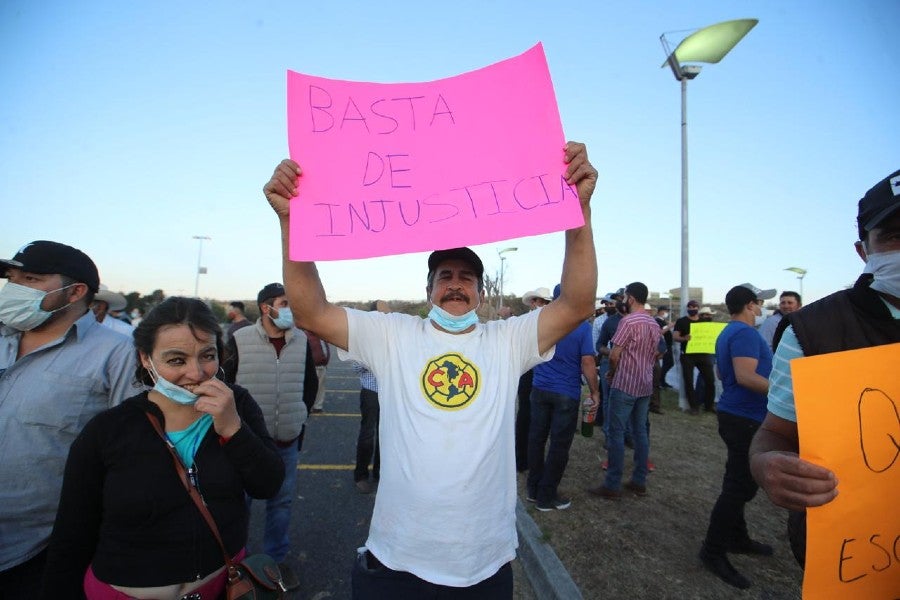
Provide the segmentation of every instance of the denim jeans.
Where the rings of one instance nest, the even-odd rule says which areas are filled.
[[[719,426],[718,431],[727,448],[727,457],[721,492],[712,511],[705,541],[706,548],[709,552],[720,554],[726,552],[728,547],[733,544],[741,544],[749,539],[744,513],[745,504],[753,499],[758,489],[749,467],[749,448],[753,437],[760,425],[758,421],[719,411],[717,415]]]
[[[602,431],[604,435],[604,448],[608,449],[610,414],[610,394],[611,384],[609,379],[607,379],[607,375],[609,368],[609,360],[605,357],[598,368],[598,372],[601,385],[601,397],[603,417]],[[626,440],[632,438],[630,421],[626,426],[624,436]]]
[[[648,472],[647,463],[649,452],[649,440],[647,424],[650,396],[637,397],[629,395],[619,389],[610,388],[610,421],[608,443],[608,452],[609,464],[604,483],[604,487],[611,490],[621,489],[624,466],[624,442],[626,425],[630,423],[634,446],[634,466],[632,476],[633,484],[645,485]]]
[[[432,599],[461,600],[511,600],[513,596],[513,577],[510,563],[505,564],[492,576],[469,587],[455,587],[430,583],[408,572],[392,570],[383,565],[369,552],[364,549],[357,556],[351,575],[352,595],[353,600],[409,600]]]
[[[354,481],[368,480],[369,474],[368,468],[371,461],[373,466],[372,471],[373,478],[377,480],[380,475],[380,454],[378,444],[378,433],[380,410],[377,392],[361,387],[360,396],[360,405],[361,419],[356,451],[356,463],[354,473]]]
[[[283,483],[277,494],[273,498],[266,500],[266,509],[265,526],[263,542],[264,552],[272,557],[277,562],[283,562],[290,549],[289,535],[292,500],[296,494],[297,480],[297,470],[299,450],[295,442],[286,447],[278,447],[277,450],[285,466],[285,475]]]
[[[518,406],[515,423],[515,452],[516,468],[518,472],[523,472],[528,470],[528,440],[530,425],[530,395],[532,388],[533,374],[533,370],[529,370],[520,377],[517,390],[517,396]]]
[[[527,491],[539,502],[550,502],[556,497],[558,485],[561,480],[569,458],[569,451],[576,429],[579,410],[579,399],[533,387],[531,395],[531,424],[529,434]],[[549,435],[549,446],[544,453]]]
[[[603,420],[602,431],[606,439],[608,439],[609,433],[609,421],[610,417],[609,410],[609,401],[610,383],[607,378],[607,374],[609,369],[609,359],[604,356],[600,358],[600,363],[598,367],[598,373],[601,390],[601,403]]]

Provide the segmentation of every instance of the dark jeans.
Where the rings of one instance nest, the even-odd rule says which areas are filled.
[[[520,377],[517,391],[518,405],[515,424],[515,452],[516,468],[518,472],[523,472],[528,470],[528,440],[530,425],[530,396],[532,388],[533,374],[533,370],[529,370]]]
[[[558,485],[561,480],[568,461],[570,449],[576,429],[579,409],[579,399],[533,387],[531,395],[531,425],[529,435],[528,458],[529,472],[527,480],[527,492],[539,502],[550,502],[556,497]],[[549,447],[544,452],[549,435]]]
[[[706,410],[713,410],[715,402],[715,384],[712,360],[712,355],[706,354],[681,354],[680,360],[681,364],[684,389],[691,409],[699,408],[700,403],[694,388],[694,368],[698,369],[705,385],[703,389],[703,405]]]
[[[456,587],[434,584],[423,580],[408,572],[396,571],[386,568],[369,551],[357,555],[351,578],[353,600],[418,600],[422,599],[449,600],[511,600],[513,596],[513,578],[511,564],[505,564],[492,576],[478,583],[468,587]]]
[[[368,468],[372,461],[372,477],[377,480],[380,475],[380,454],[378,440],[378,431],[380,410],[377,392],[361,387],[360,396],[360,403],[361,421],[357,444],[356,461],[354,472],[354,481],[368,480],[369,475]]]
[[[749,449],[752,438],[761,424],[756,421],[720,411],[717,415],[719,426],[718,431],[727,448],[727,458],[721,493],[712,511],[705,542],[706,550],[713,554],[724,554],[730,546],[748,541],[749,536],[744,515],[744,507],[756,494],[758,487],[751,474],[749,463]]]
[[[0,571],[0,596],[5,600],[28,600],[39,597],[47,554],[47,550],[45,549],[29,560],[4,571]]]

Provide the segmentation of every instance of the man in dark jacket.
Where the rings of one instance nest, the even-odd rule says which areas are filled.
[[[858,240],[855,244],[857,252],[866,264],[863,274],[851,289],[839,291],[786,316],[779,325],[774,342],[776,349],[768,397],[768,414],[753,440],[750,451],[751,470],[755,479],[775,504],[795,511],[790,519],[791,541],[795,554],[802,565],[805,551],[805,511],[807,507],[824,505],[837,497],[837,479],[831,470],[800,459],[793,384],[789,363],[794,358],[863,348],[900,342],[900,169],[871,188],[858,203]]]

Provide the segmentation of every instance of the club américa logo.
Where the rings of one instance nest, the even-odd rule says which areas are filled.
[[[427,362],[421,374],[421,386],[423,394],[435,407],[445,410],[458,410],[467,406],[477,397],[480,390],[481,381],[480,372],[474,364],[458,353],[448,353],[432,359]]]

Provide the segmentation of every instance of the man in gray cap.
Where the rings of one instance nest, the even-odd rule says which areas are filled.
[[[0,260],[0,276],[9,280],[0,291],[0,473],[0,588],[5,599],[38,597],[49,536],[54,523],[68,448],[88,420],[99,412],[118,403],[135,391],[131,385],[135,371],[135,352],[130,338],[100,325],[88,308],[99,287],[99,274],[92,260],[78,249],[52,241],[36,241],[22,247],[11,260]]]
[[[839,291],[785,316],[780,323],[774,339],[775,350],[768,397],[768,412],[753,440],[750,450],[750,465],[754,477],[773,503],[794,511],[789,520],[789,530],[793,551],[802,565],[805,554],[805,508],[824,505],[837,496],[837,479],[830,469],[799,459],[799,443],[792,377],[789,364],[795,358],[896,343],[900,342],[900,169],[871,188],[859,202],[857,219],[859,240],[855,244],[857,253],[865,263],[864,271],[852,288]],[[849,426],[846,435],[856,435]]]
[[[552,356],[556,343],[593,313],[597,271],[591,224],[590,200],[598,177],[582,144],[569,142],[563,150],[565,183],[576,188],[585,225],[566,231],[561,296],[548,306],[519,317],[480,323],[476,311],[484,300],[483,261],[469,248],[438,249],[429,256],[425,289],[431,308],[427,319],[397,313],[361,312],[329,303],[314,263],[290,261],[288,253],[290,198],[298,195],[301,167],[292,160],[281,161],[263,191],[279,219],[283,243],[283,269],[287,293],[298,326],[311,330],[338,348],[341,359],[354,359],[372,371],[385,398],[380,407],[382,470],[368,537],[351,573],[354,597],[435,597],[500,600],[513,597],[511,564],[517,543],[515,511],[516,487],[514,447],[515,391],[520,374]],[[292,210],[303,210],[303,202],[296,202]]]

